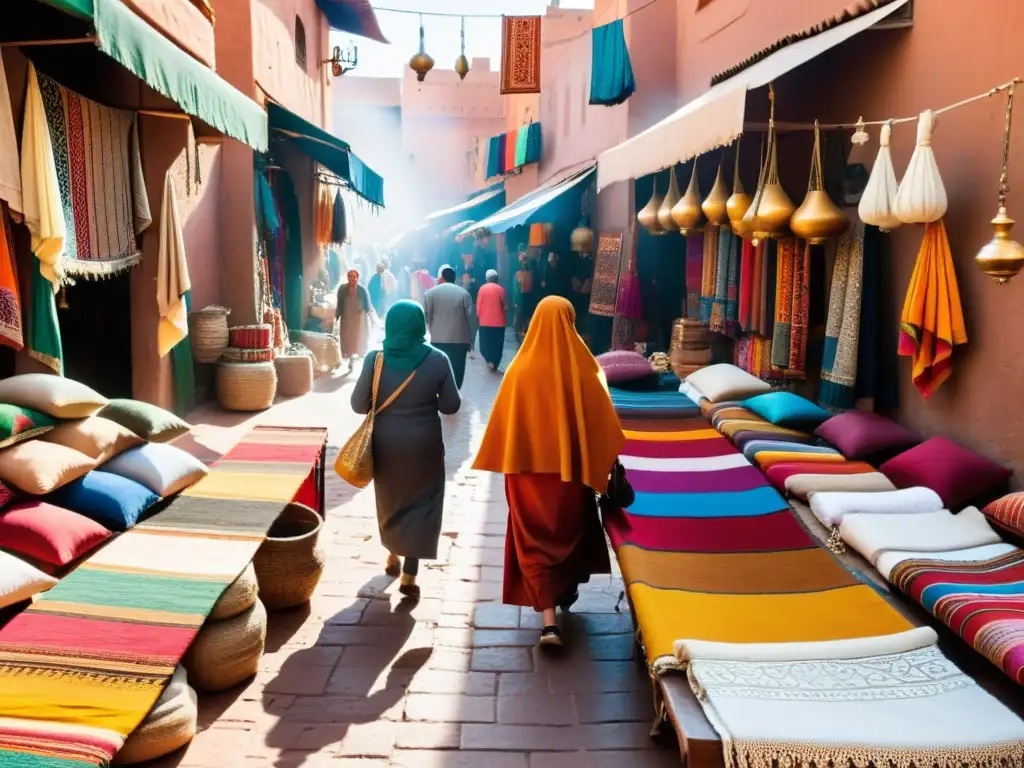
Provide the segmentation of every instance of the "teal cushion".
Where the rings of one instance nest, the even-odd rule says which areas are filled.
[[[758,395],[743,401],[741,405],[775,425],[786,426],[816,426],[830,418],[833,414],[805,398],[786,391],[777,391]]]

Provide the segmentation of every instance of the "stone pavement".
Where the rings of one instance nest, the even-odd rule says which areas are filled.
[[[266,653],[259,674],[250,684],[224,694],[200,696],[200,732],[186,751],[160,763],[161,768],[232,768],[239,766],[298,768],[602,768],[624,765],[657,768],[680,765],[678,748],[671,739],[656,744],[649,736],[652,713],[650,682],[636,652],[618,575],[599,577],[584,589],[566,624],[569,647],[557,657],[537,652],[538,615],[500,603],[507,512],[501,477],[472,471],[469,466],[483,433],[499,380],[477,357],[469,362],[461,413],[444,421],[449,475],[440,559],[421,568],[422,598],[417,605],[399,600],[393,580],[383,574],[384,553],[377,539],[372,487],[360,492],[328,473],[326,525],[321,540],[328,558],[324,576],[308,608],[270,616]],[[200,441],[223,448],[251,423],[328,424],[330,431],[330,459],[359,422],[347,403],[355,374],[319,378],[315,392],[247,420],[210,410],[196,414]]]

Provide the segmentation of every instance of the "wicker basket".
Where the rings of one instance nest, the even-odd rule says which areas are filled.
[[[269,362],[275,359],[276,354],[274,349],[270,348],[255,349],[251,348],[242,348],[230,346],[223,351],[222,359],[229,362]]]
[[[276,394],[277,378],[274,363],[270,362],[240,363],[232,362],[220,362],[217,369],[216,387],[218,402],[225,410],[240,411],[258,411],[268,409],[272,404]]]
[[[311,391],[314,377],[313,370],[313,358],[309,355],[288,355],[275,358],[278,380],[278,393],[283,396],[301,396]]]
[[[308,601],[312,595],[322,575],[324,564],[324,556],[318,541],[323,521],[314,510],[301,504],[291,503],[284,510],[272,526],[266,539],[257,552],[253,561],[259,585],[259,597],[269,611],[280,610],[300,605]]]
[[[336,338],[328,334],[324,334],[307,331],[303,331],[299,333],[298,341],[310,349],[314,356],[314,365],[318,373],[330,372],[338,368],[341,364],[341,352],[339,344]]]
[[[134,764],[156,759],[169,754],[189,743],[195,735],[197,728],[197,699],[195,691],[188,685],[185,668],[179,665],[175,670],[170,682],[143,722],[131,733],[114,759],[115,764]]]
[[[222,620],[235,617],[252,607],[257,599],[258,586],[254,566],[250,563],[234,582],[228,587],[215,604],[208,618],[212,620]]]
[[[269,324],[236,326],[229,329],[229,343],[231,347],[244,349],[261,350],[272,346],[274,340],[273,327]]]
[[[229,335],[227,320],[230,310],[220,306],[209,306],[199,311],[190,313],[188,320],[190,338],[195,361],[201,363],[212,363],[218,360],[229,342]]]
[[[228,689],[254,676],[258,670],[265,643],[267,624],[267,611],[258,599],[250,608],[237,616],[226,620],[207,620],[192,643],[183,661],[193,685],[197,690],[215,692]]]
[[[701,368],[710,364],[712,357],[710,345],[710,332],[697,319],[677,319],[673,324],[670,352],[670,360],[673,373],[681,379]]]

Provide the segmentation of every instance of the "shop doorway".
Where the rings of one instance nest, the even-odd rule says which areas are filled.
[[[64,372],[66,377],[83,383],[109,398],[132,398],[130,272],[123,272],[106,279],[98,280],[76,279],[76,285],[67,287],[65,298],[66,307],[58,307],[58,314],[64,357]]]

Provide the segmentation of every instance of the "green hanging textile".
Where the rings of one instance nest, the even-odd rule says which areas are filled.
[[[185,416],[195,408],[196,402],[195,374],[190,336],[187,336],[171,349],[172,368],[175,396],[175,410],[178,415]],[[191,304],[189,291],[183,295],[186,312],[190,311]]]
[[[26,347],[30,357],[42,363],[59,375],[63,375],[63,353],[57,312],[52,283],[42,276],[39,259],[33,256],[28,319],[28,326],[26,330]]]
[[[515,154],[515,163],[516,167],[520,167],[526,164],[527,160],[527,150],[529,142],[530,131],[532,124],[521,129],[517,132]]]
[[[637,90],[629,52],[625,39],[623,21],[619,19],[610,23],[593,29],[592,34],[592,65],[589,104],[593,105],[614,106],[624,102]]]
[[[291,176],[282,170],[277,176],[279,198],[285,233],[284,276],[284,319],[293,342],[302,328],[303,262],[299,203]]]

